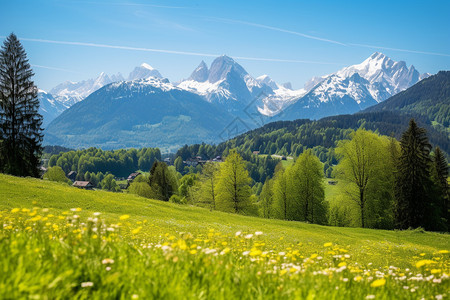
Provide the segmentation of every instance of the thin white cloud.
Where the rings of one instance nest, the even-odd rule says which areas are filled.
[[[450,57],[450,54],[440,53],[427,51],[413,50],[398,48],[371,45],[354,43],[346,43],[329,39],[327,39],[290,30],[285,29],[266,25],[262,24],[254,23],[238,20],[222,18],[217,18],[205,17],[205,19],[222,22],[229,23],[240,24],[255,27],[286,33],[310,39],[326,42],[343,46],[359,47],[364,48],[378,49],[395,51],[412,53],[419,54],[429,55]]]
[[[46,69],[59,71],[73,73],[80,74],[82,73],[66,69],[54,67],[49,66],[45,66],[41,65],[31,64],[31,66],[37,68],[41,68]]]
[[[262,28],[271,30],[290,34],[299,36],[310,39],[326,42],[339,45],[346,46],[346,44],[345,43],[333,40],[315,36],[295,31],[283,29],[281,28],[260,24],[237,20],[222,18],[208,18],[206,19],[216,20],[222,22],[240,24],[246,25],[254,27]]]
[[[144,3],[122,2],[123,3],[108,2],[88,1],[77,1],[74,3],[79,4],[81,3],[84,4],[107,5],[126,6],[150,7],[160,8],[175,9],[186,9],[191,7],[174,6],[162,5]]]
[[[216,57],[221,55],[219,54],[203,53],[182,51],[150,48],[134,47],[117,45],[113,45],[81,42],[63,41],[50,40],[44,39],[24,38],[20,37],[19,39],[24,41],[44,43],[65,45],[80,46],[100,48],[104,48],[135,51],[151,52],[171,54],[194,56],[211,57]],[[313,61],[303,60],[284,59],[272,58],[250,57],[238,56],[231,56],[237,59],[244,60],[261,61],[280,62],[299,63],[314,64],[335,65],[339,65],[341,64],[330,62]]]
[[[370,48],[375,49],[379,49],[396,51],[412,53],[419,54],[431,55],[440,56],[450,57],[450,54],[440,53],[423,51],[413,50],[403,49],[397,48],[393,48],[381,46],[370,45],[353,43],[349,43],[349,45],[359,47]]]

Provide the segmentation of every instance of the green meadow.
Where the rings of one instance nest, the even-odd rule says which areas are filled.
[[[63,184],[35,179],[14,177],[0,174],[0,282],[0,298],[22,299],[56,299],[63,298],[86,299],[150,299],[154,298],[181,299],[191,298],[200,299],[284,299],[288,298],[309,299],[436,299],[448,297],[450,266],[449,254],[450,242],[449,235],[418,230],[394,231],[332,227],[236,215],[148,199],[129,194],[80,190]],[[332,195],[334,186],[327,188],[327,195]]]

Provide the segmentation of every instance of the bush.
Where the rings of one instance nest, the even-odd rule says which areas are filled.
[[[51,181],[62,182],[69,184],[73,183],[68,179],[65,174],[61,167],[57,166],[54,167],[50,167],[44,175],[43,178]]]

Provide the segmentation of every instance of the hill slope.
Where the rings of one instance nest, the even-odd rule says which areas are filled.
[[[392,97],[385,101],[374,106],[370,107],[365,110],[366,112],[387,111],[392,111],[399,112],[403,114],[410,114],[419,115],[427,118],[436,124],[448,129],[450,125],[450,71],[441,71],[437,74],[429,77],[419,82],[410,88]]]
[[[210,211],[205,209],[154,201],[125,194],[117,194],[99,191],[86,191],[41,180],[18,178],[0,174],[0,244],[2,272],[0,276],[0,298],[39,298],[114,299],[264,299],[306,298],[333,299],[365,298],[375,294],[377,299],[410,298],[412,288],[419,297],[429,298],[446,293],[448,286],[448,235],[415,231],[388,231],[346,228],[326,227],[295,222],[262,219]],[[418,282],[416,272],[424,274]]]

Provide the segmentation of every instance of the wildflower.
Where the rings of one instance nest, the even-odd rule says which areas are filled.
[[[82,209],[78,207],[79,208],[71,208],[70,210],[73,212],[78,212],[82,211]]]
[[[417,262],[416,265],[417,268],[420,268],[426,265],[433,264],[437,263],[436,262],[432,260],[421,260]]]
[[[247,234],[245,237],[245,239],[251,239],[253,236],[253,234]]]
[[[139,299],[139,295],[135,294],[133,294],[131,298],[134,300],[137,299]]]
[[[114,262],[114,260],[109,258],[106,258],[102,260],[102,264],[113,264]]]
[[[375,299],[375,295],[368,295],[364,298],[367,299]]]
[[[240,236],[241,235],[241,231],[239,231],[235,233],[235,236]]]
[[[132,234],[137,234],[141,231],[142,227],[140,226],[136,228],[137,229],[132,230]]]
[[[379,279],[378,279],[374,281],[371,283],[371,287],[380,287],[385,285],[386,284],[386,280],[383,278]]]
[[[121,215],[120,218],[120,220],[126,220],[130,218],[130,216],[125,214],[126,215]]]
[[[20,211],[20,209],[18,208],[13,208],[11,211],[11,213],[16,213]]]
[[[94,285],[93,282],[82,282],[81,285],[82,288],[91,287]]]
[[[258,231],[254,233],[256,234],[254,235],[259,236],[263,234],[263,232],[259,231]]]
[[[93,214],[94,216],[98,216],[102,213],[98,212],[94,212]]]
[[[325,243],[323,246],[326,247],[331,247],[333,244],[330,242]]]
[[[197,253],[197,250],[193,249],[194,250],[190,250],[189,253],[193,255]]]
[[[438,252],[438,253],[443,254],[447,254],[450,252],[447,250],[441,250],[439,251]]]

